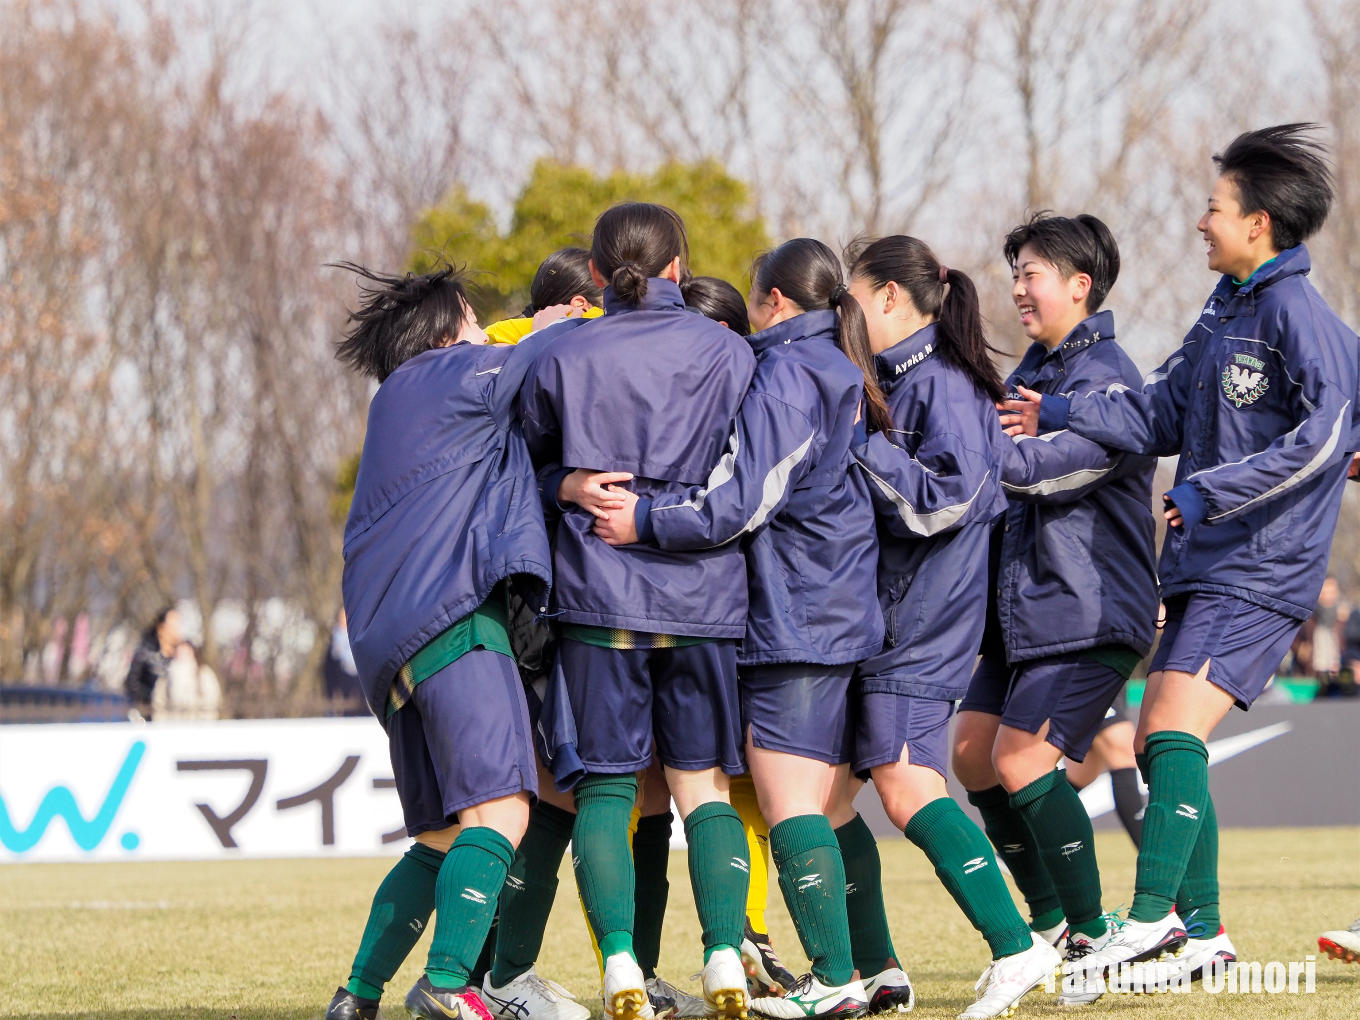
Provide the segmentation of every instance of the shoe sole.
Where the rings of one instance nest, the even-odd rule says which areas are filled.
[[[1219,959],[1227,963],[1235,963],[1237,959],[1236,956],[1225,951],[1218,951],[1211,959],[1201,966],[1194,969],[1191,973],[1191,980],[1202,980],[1204,968],[1213,962],[1213,959]]]
[[[1347,963],[1360,963],[1360,954],[1343,946],[1324,938],[1318,938],[1319,949],[1326,954],[1329,958]]]
[[[610,1004],[610,1008],[606,1010],[606,1016],[614,1020],[639,1020],[646,1008],[650,1006],[650,1000],[645,989],[624,989],[613,994]]]
[[[1017,996],[1009,1005],[999,1012],[992,1015],[995,1018],[1008,1018],[1016,1015],[1021,1000],[1032,991],[1044,985],[1047,979],[1045,976],[1037,980],[1028,988]]]
[[[867,1011],[870,1015],[889,1011],[904,1014],[910,1012],[914,1006],[914,992],[910,989],[893,988],[880,990],[871,998]]]
[[[708,1016],[728,1020],[749,1020],[749,999],[747,989],[741,989],[720,989],[705,997],[705,1003],[709,1010]]]

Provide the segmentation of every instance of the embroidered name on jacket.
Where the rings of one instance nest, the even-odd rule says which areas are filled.
[[[1232,362],[1225,366],[1221,379],[1221,383],[1224,394],[1236,407],[1241,408],[1257,401],[1269,388],[1269,380],[1265,373],[1266,365],[1262,360],[1244,353],[1234,353]]]
[[[918,364],[933,352],[933,345],[927,344],[924,349],[913,355],[905,361],[897,365],[895,371],[895,375],[899,375]]]

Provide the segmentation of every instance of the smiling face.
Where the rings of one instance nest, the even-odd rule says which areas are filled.
[[[1227,274],[1240,281],[1246,280],[1260,264],[1277,254],[1271,243],[1269,215],[1263,211],[1243,214],[1237,186],[1229,176],[1219,176],[1215,182],[1208,203],[1208,209],[1197,224],[1197,229],[1204,235],[1208,268],[1212,271]]]
[[[1065,278],[1059,268],[1041,257],[1028,243],[1020,249],[1012,273],[1013,280],[1012,297],[1019,313],[1022,327],[1029,338],[1051,348],[1056,346],[1088,315],[1086,301],[1092,279],[1085,273],[1077,273]]]

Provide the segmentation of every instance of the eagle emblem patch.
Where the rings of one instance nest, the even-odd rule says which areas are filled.
[[[1265,372],[1265,363],[1261,360],[1245,353],[1237,353],[1233,355],[1233,361],[1225,366],[1221,379],[1221,385],[1225,396],[1239,408],[1255,403],[1269,388],[1269,380]]]

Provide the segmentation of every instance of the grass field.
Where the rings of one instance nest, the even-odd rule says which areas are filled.
[[[151,864],[15,865],[0,867],[0,1017],[291,1020],[320,1017],[335,987],[345,978],[373,891],[391,862],[372,859]],[[1344,926],[1360,913],[1360,829],[1225,830],[1220,844],[1224,915],[1243,959],[1288,961],[1316,951],[1317,932]],[[888,908],[896,943],[919,991],[918,1016],[951,1018],[972,999],[972,985],[987,959],[985,945],[957,911],[917,848],[897,839],[882,846]],[[1082,1011],[1089,1016],[1146,1017],[1360,1017],[1360,966],[1317,960],[1316,994],[1210,995],[1197,987],[1191,995],[1159,996],[1112,995]],[[599,1015],[598,980],[569,871],[566,867],[539,969],[576,991]],[[670,866],[671,891],[660,972],[683,988],[702,960],[683,852],[674,854]],[[1131,899],[1134,855],[1123,833],[1100,833],[1097,840],[1104,871],[1107,908]],[[772,891],[770,918],[775,943],[795,972],[806,965],[776,889]],[[390,987],[386,1012],[392,1020],[405,1020],[400,998],[418,975],[427,944],[422,942]],[[1037,992],[1023,1000],[1021,1017],[1073,1013],[1057,1006],[1056,997]]]

